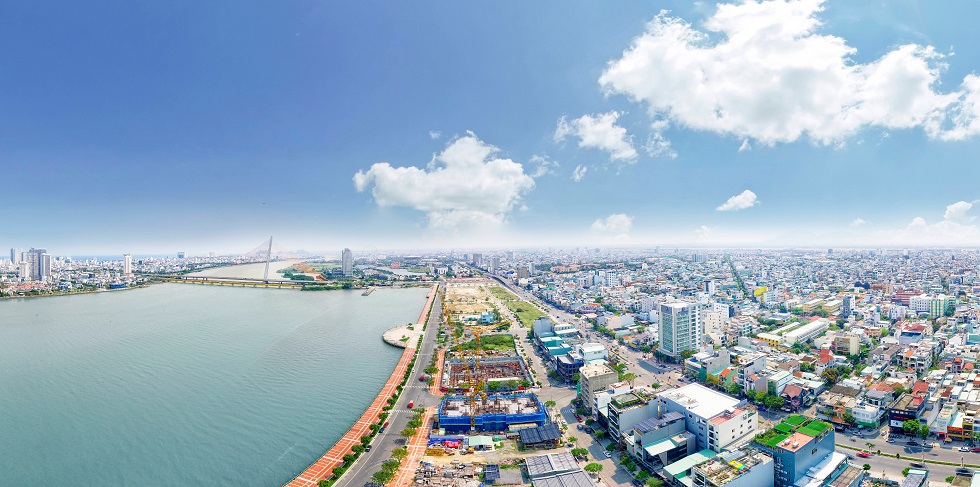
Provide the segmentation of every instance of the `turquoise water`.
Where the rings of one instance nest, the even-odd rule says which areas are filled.
[[[26,486],[47,484],[152,486],[205,485],[268,486],[286,483],[329,448],[365,410],[389,376],[402,351],[384,344],[380,334],[389,327],[416,321],[428,289],[380,289],[365,298],[357,291],[310,292],[172,284],[161,284],[138,290],[63,297],[0,301],[0,485]]]

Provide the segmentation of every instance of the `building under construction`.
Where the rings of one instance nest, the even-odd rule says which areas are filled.
[[[485,385],[482,390],[494,390],[488,385],[492,382],[497,382],[501,390],[518,390],[520,381],[530,381],[526,367],[521,357],[511,357],[481,357],[478,367],[474,357],[466,358],[466,363],[459,359],[449,359],[445,364],[442,384],[447,390],[454,389],[458,392],[466,392],[472,386],[471,381]]]
[[[440,405],[438,413],[439,428],[444,428],[446,433],[455,434],[474,432],[505,432],[515,427],[532,426],[541,426],[547,422],[547,412],[534,393],[517,393],[515,394],[494,394],[484,397],[446,396]]]

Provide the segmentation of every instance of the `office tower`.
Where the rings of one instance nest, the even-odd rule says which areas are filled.
[[[342,272],[344,277],[349,277],[353,275],[353,257],[352,252],[349,248],[345,248],[342,252]]]
[[[661,304],[660,311],[661,316],[660,325],[660,351],[668,356],[676,358],[684,351],[690,350],[696,353],[700,348],[703,333],[699,305],[694,303],[678,302]]]
[[[51,260],[45,249],[37,249],[31,248],[29,251],[22,254],[22,261],[28,265],[21,267],[22,271],[21,277],[27,280],[42,281],[47,281],[51,276]]]
[[[10,258],[12,265],[18,265],[22,260],[22,253],[21,249],[11,248],[10,251]]]
[[[491,263],[490,265],[489,272],[494,273],[498,272],[500,268],[500,257],[498,256],[493,256],[491,259]]]
[[[132,276],[132,259],[131,254],[123,254],[123,274],[127,276]]]

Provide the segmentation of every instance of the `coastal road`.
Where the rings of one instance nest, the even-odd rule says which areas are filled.
[[[370,452],[364,452],[351,468],[336,483],[336,487],[362,487],[370,483],[372,475],[379,470],[382,463],[390,458],[393,450],[406,444],[405,438],[399,433],[407,426],[408,421],[412,419],[413,413],[407,406],[409,402],[415,402],[414,407],[438,407],[439,399],[430,394],[426,384],[417,380],[426,366],[430,363],[437,339],[442,306],[441,299],[437,290],[416,362],[405,388],[388,417],[389,427],[373,439]],[[419,434],[424,434],[427,425],[420,429]],[[440,290],[445,284],[440,284]]]

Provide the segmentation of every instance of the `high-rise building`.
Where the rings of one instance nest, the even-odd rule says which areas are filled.
[[[177,258],[180,259],[184,259],[186,255],[185,252],[182,251],[177,253]]]
[[[840,317],[845,319],[850,317],[852,310],[853,300],[853,296],[849,295],[845,295],[843,298],[841,308]]]
[[[490,269],[489,267],[489,272],[494,273],[498,272],[500,269],[500,257],[498,256],[494,256],[491,258]]]
[[[123,274],[127,276],[132,276],[132,258],[131,254],[123,254]]]
[[[342,272],[344,277],[349,277],[353,275],[353,256],[352,252],[349,248],[345,248],[342,252]]]
[[[22,267],[22,277],[26,280],[45,281],[51,278],[51,260],[45,249],[32,249],[22,254],[22,262],[28,264]]]
[[[10,259],[12,264],[15,265],[19,264],[22,260],[22,253],[21,249],[11,248],[10,251]]]
[[[685,351],[690,350],[696,353],[700,349],[703,331],[702,323],[700,317],[700,306],[694,303],[680,302],[660,304],[660,326],[659,330],[660,346],[658,350],[667,355],[675,358],[679,356]]]

